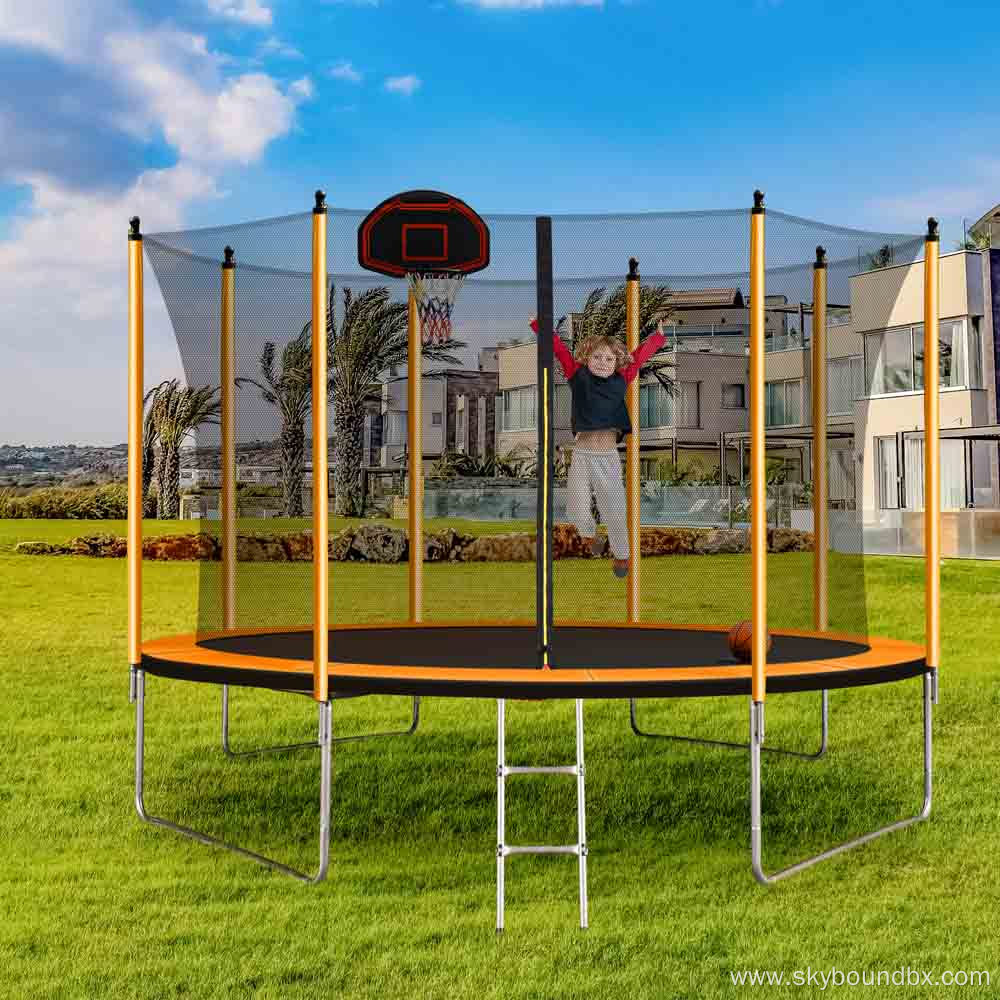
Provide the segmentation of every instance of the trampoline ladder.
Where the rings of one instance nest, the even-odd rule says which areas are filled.
[[[498,750],[497,779],[497,917],[496,928],[498,933],[504,931],[505,899],[505,862],[509,856],[530,854],[545,855],[572,855],[578,858],[580,925],[585,930],[588,926],[586,818],[585,811],[585,784],[583,702],[580,698],[575,701],[576,729],[576,761],[575,765],[549,766],[510,766],[506,764],[505,741],[505,699],[498,699],[498,718],[497,741]],[[575,844],[561,845],[510,845],[505,840],[505,797],[507,777],[521,774],[569,775],[577,778],[577,821],[578,839]]]

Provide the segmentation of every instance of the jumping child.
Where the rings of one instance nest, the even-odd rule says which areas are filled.
[[[626,577],[629,564],[629,549],[626,519],[626,503],[618,444],[633,429],[625,403],[626,388],[639,373],[643,365],[664,346],[666,339],[660,330],[644,340],[632,357],[618,338],[591,334],[582,339],[574,357],[557,333],[553,334],[554,351],[571,389],[572,403],[571,427],[575,440],[568,477],[568,512],[570,519],[595,555],[600,551],[592,512],[592,497],[607,529],[615,576]],[[532,320],[531,327],[537,336],[538,320]]]

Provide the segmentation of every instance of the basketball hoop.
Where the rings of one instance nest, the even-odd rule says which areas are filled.
[[[465,274],[460,272],[407,272],[407,278],[415,299],[421,323],[421,338],[424,345],[440,345],[450,341],[452,332],[452,311],[457,294],[465,278]]]
[[[401,193],[385,200],[370,213],[358,228],[358,262],[364,269],[397,278],[406,277],[419,313],[422,345],[441,345],[451,340],[453,307],[459,289],[466,275],[480,271],[488,266],[490,237],[486,223],[476,212],[459,199],[441,192],[420,190]]]

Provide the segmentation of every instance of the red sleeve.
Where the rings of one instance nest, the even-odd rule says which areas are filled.
[[[558,334],[553,333],[553,348],[554,354],[560,365],[566,378],[570,380],[580,367],[579,363],[575,359]]]
[[[580,366],[557,333],[553,332],[553,348],[555,357],[559,362],[564,374],[567,379],[571,379]],[[533,318],[530,322],[530,327],[537,337],[538,331],[538,320]]]
[[[643,365],[660,350],[666,344],[666,337],[659,331],[646,338],[633,354],[633,362],[622,369],[621,373],[627,384],[634,380],[639,373]]]

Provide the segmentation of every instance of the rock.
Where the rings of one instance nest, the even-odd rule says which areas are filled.
[[[713,529],[704,533],[700,533],[695,540],[693,552],[701,555],[734,554],[749,552],[749,536],[747,532],[737,529]]]
[[[448,557],[448,561],[462,561],[464,549],[468,546],[475,540],[475,536],[469,535],[464,535],[456,533],[454,537],[454,542],[449,552]]]
[[[311,533],[302,532],[281,536],[287,560],[295,562],[311,562],[313,558],[313,542]]]
[[[397,563],[407,558],[408,540],[405,531],[385,525],[373,524],[358,527],[354,535],[352,549],[362,560],[379,563]]]
[[[553,529],[553,559],[590,557],[591,553],[590,548],[585,545],[575,525],[563,523],[556,523]]]
[[[156,536],[143,541],[143,558],[153,560],[178,561],[208,561],[220,559],[221,545],[218,539],[211,535],[200,533],[196,534]]]
[[[16,544],[15,548],[15,552],[26,555],[61,555],[68,554],[70,550],[67,546],[53,544],[42,541],[24,541]]]
[[[457,546],[458,536],[454,530],[448,529],[444,531],[424,534],[424,562],[433,562],[448,561]]]
[[[282,562],[287,561],[286,550],[279,537],[269,536],[247,536],[239,535],[237,539],[237,561],[242,562]]]
[[[660,527],[642,528],[640,533],[641,545],[641,555],[646,556],[660,556],[693,554],[699,532],[693,529]]]
[[[329,538],[328,543],[328,553],[329,559],[340,562],[347,561],[351,558],[352,547],[354,539],[354,533],[351,529],[347,528],[336,533]]]
[[[72,539],[69,544],[69,551],[73,554],[105,558],[117,558],[127,556],[127,541],[124,537],[107,534],[97,534],[88,536],[82,536]]]
[[[530,562],[536,559],[535,536],[527,533],[469,536],[448,529],[424,535],[424,557],[426,562],[464,561],[475,562]],[[745,529],[701,529],[662,527],[649,527],[641,529],[641,548],[643,557],[698,554],[703,555],[748,553],[750,537]],[[383,524],[367,524],[355,529],[347,528],[331,536],[328,549],[330,560],[396,563],[407,560],[408,540],[405,531]],[[270,536],[238,536],[236,557],[243,562],[307,562],[312,560],[312,534],[307,532]],[[142,555],[149,560],[211,561],[221,558],[221,539],[215,535],[204,533],[146,537]],[[126,538],[108,534],[75,537],[66,545],[31,540],[16,544],[15,551],[21,554],[42,555],[74,554],[100,558],[120,558],[126,555]],[[591,557],[591,551],[573,525],[562,523],[553,527],[553,556],[558,559]],[[777,527],[768,531],[769,552],[812,552],[814,536],[807,532]],[[607,555],[607,540],[603,532],[598,536],[603,544],[603,554]]]
[[[775,528],[768,531],[769,551],[778,553],[783,552],[803,552],[812,551],[814,546],[813,533],[783,528]]]
[[[465,562],[531,562],[535,560],[536,547],[534,535],[525,534],[503,534],[482,536],[473,539],[461,549],[461,558]]]

